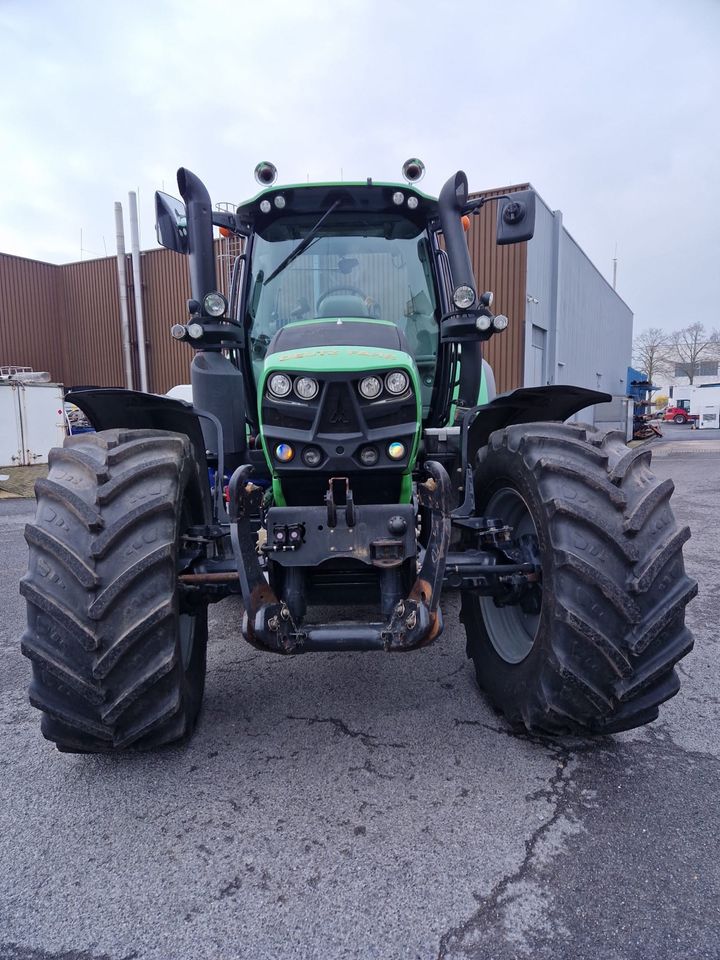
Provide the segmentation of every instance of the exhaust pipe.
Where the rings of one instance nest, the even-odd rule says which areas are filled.
[[[197,176],[185,168],[180,168],[177,173],[177,181],[181,195],[186,206],[187,220],[189,267],[192,296],[201,306],[205,296],[217,287],[216,281],[212,225],[212,210],[210,197],[206,187]]]
[[[477,296],[476,284],[465,233],[461,220],[468,195],[468,182],[464,171],[459,171],[448,180],[441,190],[438,203],[440,219],[450,266],[454,290],[461,286],[469,286]]]

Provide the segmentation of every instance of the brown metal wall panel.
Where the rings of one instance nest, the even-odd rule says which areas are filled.
[[[61,380],[64,373],[64,349],[63,316],[60,294],[61,268],[54,265],[12,256],[0,254],[0,366],[13,364],[49,371],[53,379]]]
[[[66,348],[66,356],[64,382],[69,385],[125,386],[125,380],[121,336],[117,273],[117,262],[114,257],[63,265],[62,269],[63,331]]]
[[[479,292],[490,290],[494,292],[493,313],[507,315],[510,323],[505,331],[492,337],[486,344],[484,354],[494,371],[498,393],[522,387],[524,368],[524,336],[526,297],[527,243],[498,246],[495,241],[497,204],[492,202],[485,205],[477,216],[471,216],[468,241]],[[528,184],[488,190],[474,196],[496,197],[509,192],[526,189]]]

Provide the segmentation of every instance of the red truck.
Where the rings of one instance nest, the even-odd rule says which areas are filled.
[[[662,417],[663,421],[671,421],[680,424],[685,424],[698,420],[698,415],[690,414],[689,409],[689,401],[681,401],[679,406],[668,406],[663,413]],[[683,405],[685,402],[687,406]]]

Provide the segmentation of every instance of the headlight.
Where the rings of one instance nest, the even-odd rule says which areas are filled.
[[[493,320],[493,326],[497,331],[501,331],[507,328],[509,321],[507,316],[501,314],[495,316]]]
[[[490,316],[482,315],[476,319],[476,327],[478,330],[483,332],[489,330],[492,324],[492,320]]]
[[[373,376],[369,376],[361,380],[358,388],[361,395],[366,399],[371,400],[376,398],[382,393],[382,382],[379,377]]]
[[[274,198],[274,204],[277,209],[284,209],[286,205],[285,197],[281,195],[276,195]]]
[[[292,388],[292,384],[290,378],[283,374],[274,374],[269,378],[268,386],[270,393],[279,398],[286,397],[290,392]]]
[[[227,302],[224,296],[218,292],[211,292],[204,297],[203,304],[206,313],[213,317],[221,317],[225,312],[227,308]]]
[[[453,293],[453,303],[460,309],[468,309],[475,303],[475,291],[469,286],[463,285],[456,288]]]
[[[404,201],[404,195],[401,191],[397,191],[393,193],[392,198],[394,204],[400,206]]]
[[[389,393],[395,395],[399,395],[403,393],[407,390],[409,383],[407,375],[401,371],[394,371],[386,376],[385,381],[385,385]]]
[[[407,201],[407,205],[409,209],[414,210],[419,206],[419,199],[415,196],[409,196]]]
[[[272,208],[271,202],[267,199],[263,199],[259,204],[260,210],[262,213],[266,214],[270,212]]]
[[[406,449],[403,443],[397,441],[389,444],[387,450],[388,456],[394,460],[401,460],[405,455]]]
[[[298,397],[305,400],[311,400],[319,393],[319,387],[318,383],[315,379],[308,377],[300,377],[295,381],[294,390]]]
[[[187,325],[186,329],[189,336],[195,339],[202,337],[203,333],[203,328],[201,324],[196,322],[192,322]]]

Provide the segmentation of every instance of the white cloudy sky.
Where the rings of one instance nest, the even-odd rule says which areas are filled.
[[[176,167],[186,165],[204,179],[214,200],[239,202],[256,192],[252,171],[258,159],[272,159],[282,180],[360,178],[395,179],[406,156],[421,156],[429,169],[422,187],[434,193],[457,167],[466,169],[472,190],[530,180],[551,208],[562,209],[565,225],[607,277],[618,245],[618,290],[636,313],[636,331],[654,324],[672,329],[695,319],[719,327],[717,283],[720,267],[720,0],[332,0],[0,0],[0,251],[55,262],[75,260],[85,258],[114,252],[113,202],[139,189],[142,246],[154,246],[152,193],[158,186],[175,193]]]

